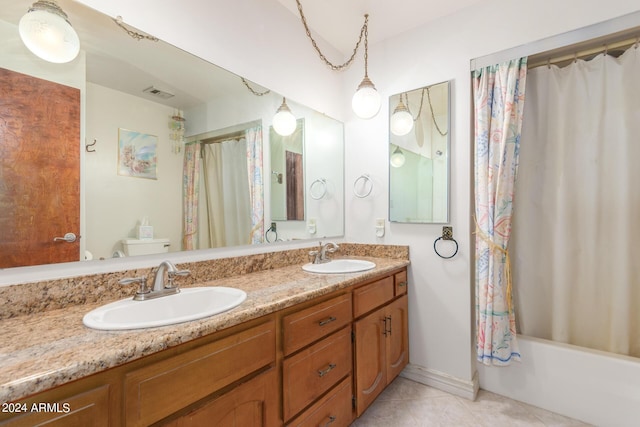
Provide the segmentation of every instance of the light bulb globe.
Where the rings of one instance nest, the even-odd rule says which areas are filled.
[[[414,123],[412,115],[406,110],[402,110],[396,111],[392,114],[390,121],[390,129],[393,134],[399,136],[403,136],[408,134],[413,128]]]
[[[403,166],[406,160],[406,159],[402,151],[398,145],[390,157],[390,163],[392,167],[398,168]]]
[[[352,99],[352,109],[357,116],[362,119],[369,119],[375,116],[379,112],[381,105],[381,100],[380,95],[371,81],[366,76],[358,87],[358,89]]]
[[[19,33],[22,40],[26,47],[37,56],[46,61],[54,63],[64,63],[72,61],[78,55],[80,47],[79,37],[69,22],[62,16],[56,12],[40,9],[32,9],[23,16],[19,23]],[[61,9],[59,13],[64,14]],[[37,3],[32,7],[37,7]]]
[[[283,108],[281,107],[274,116],[272,123],[274,129],[279,135],[284,136],[288,136],[292,134],[295,130],[297,126],[296,119],[295,117],[288,108]]]

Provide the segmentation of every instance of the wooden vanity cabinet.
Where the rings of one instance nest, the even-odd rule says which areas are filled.
[[[275,323],[273,320],[215,341],[184,353],[141,368],[126,374],[124,392],[125,417],[127,426],[146,426],[161,420],[195,403],[265,367],[275,364]]]
[[[353,419],[351,407],[352,395],[347,396],[343,388],[338,387],[347,377],[351,378],[353,358],[351,326],[352,320],[352,296],[349,291],[326,301],[302,308],[284,316],[282,320],[283,330],[283,353],[285,357],[282,364],[282,376],[283,417],[286,424],[291,426],[291,419],[297,416],[297,425],[306,425],[311,420],[315,420],[325,412],[328,420],[335,420],[339,415],[342,423],[350,424]],[[324,394],[332,396],[329,400]],[[342,393],[335,392],[339,388]]]
[[[354,290],[354,307],[362,305],[356,295],[366,295],[366,308],[380,307],[354,321],[355,351],[354,373],[355,378],[356,416],[359,417],[392,380],[397,376],[408,363],[408,298],[406,294],[406,269],[395,275]],[[378,296],[374,299],[370,298],[373,292]],[[403,279],[405,286],[397,286]],[[354,312],[363,312],[355,309]],[[385,288],[381,293],[380,288]]]
[[[34,399],[28,399],[20,403],[20,410],[24,409],[24,413],[1,423],[2,426],[21,427],[28,427],[44,425],[52,427],[84,427],[88,426],[105,427],[112,425],[113,421],[111,414],[109,400],[109,383],[74,394],[65,393],[72,390],[62,390],[62,393],[58,393],[59,389],[42,393]],[[18,412],[12,408],[12,412]]]
[[[43,425],[67,427],[168,425],[176,427],[197,426],[317,426],[346,427],[359,416],[408,363],[407,273],[405,268],[379,277],[235,326],[23,399],[21,403],[29,405],[40,403],[59,404],[60,412],[24,413],[6,419],[8,414],[0,414],[0,426],[22,426]]]
[[[239,385],[211,401],[172,421],[161,424],[168,427],[198,427],[202,426],[235,427],[245,426],[250,427],[274,427],[280,425],[278,414],[278,401],[277,372],[273,368]]]

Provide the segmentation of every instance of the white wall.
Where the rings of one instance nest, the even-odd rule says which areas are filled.
[[[86,208],[85,222],[86,228],[85,248],[91,252],[94,258],[110,258],[115,250],[123,250],[120,240],[136,237],[136,227],[143,218],[147,217],[150,225],[154,227],[154,238],[169,238],[171,251],[181,251],[182,221],[182,177],[183,153],[173,154],[172,142],[169,138],[169,118],[174,112],[170,107],[88,82],[86,100],[87,104],[86,133],[88,142],[97,141],[94,152],[83,152],[85,163],[84,175]],[[118,137],[120,128],[157,136],[157,180],[117,175],[118,150]]]

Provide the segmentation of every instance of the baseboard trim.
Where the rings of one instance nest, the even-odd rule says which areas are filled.
[[[479,380],[478,373],[475,372],[472,381],[466,381],[439,371],[433,370],[416,365],[410,364],[401,372],[400,376],[438,389],[469,400],[475,400],[479,389]]]

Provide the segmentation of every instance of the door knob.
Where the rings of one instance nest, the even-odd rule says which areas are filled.
[[[64,235],[64,237],[54,237],[53,241],[56,242],[60,241],[64,241],[70,243],[72,243],[76,241],[77,239],[76,235],[73,233],[69,232]]]

